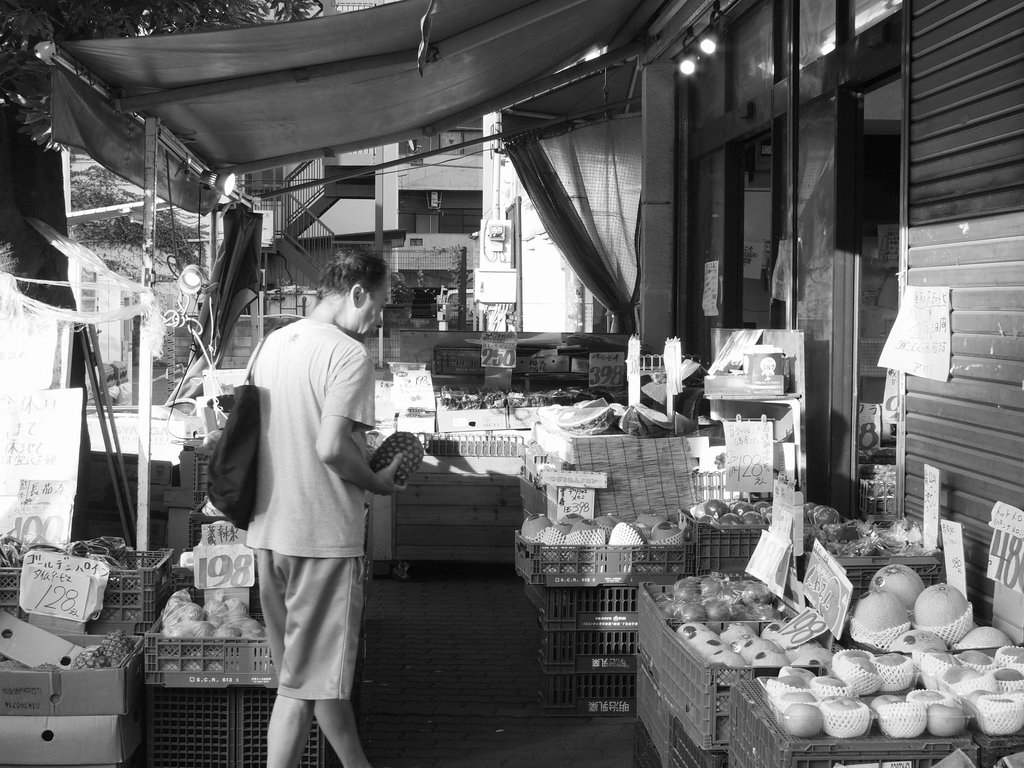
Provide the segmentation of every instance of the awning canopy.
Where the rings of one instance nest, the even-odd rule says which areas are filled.
[[[359,11],[295,22],[209,32],[67,42],[62,49],[107,85],[115,98],[107,116],[127,120],[128,112],[158,117],[164,127],[210,168],[236,172],[276,166],[312,156],[325,156],[432,134],[500,109],[503,97],[576,61],[595,48],[620,47],[637,41],[659,0],[434,0],[423,57],[418,56],[422,19],[430,4],[428,0],[402,0]],[[76,122],[95,111],[101,94],[87,87],[54,87],[54,139],[75,145]]]

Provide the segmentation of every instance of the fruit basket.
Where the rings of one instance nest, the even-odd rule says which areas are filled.
[[[786,733],[777,722],[761,685],[755,681],[743,680],[732,688],[730,698],[730,718],[733,724],[731,739],[728,748],[730,768],[763,768],[767,765],[776,768],[831,768],[837,764],[846,765],[865,764],[880,765],[895,760],[912,768],[928,768],[958,748],[972,760],[976,759],[978,749],[968,736],[951,737],[894,738],[883,735],[874,730],[861,737],[844,739],[825,736],[810,738],[799,738]]]
[[[277,675],[271,660],[269,641],[264,638],[164,637],[160,622],[156,622],[145,635],[145,684],[169,687],[203,687],[252,686],[277,687]]]
[[[654,682],[649,670],[641,668],[637,673],[637,716],[646,729],[653,748],[657,751],[662,766],[667,766],[670,758],[674,717],[670,708]]]
[[[656,603],[656,596],[671,592],[671,587],[644,583],[640,589],[639,597],[641,666],[647,665],[651,669],[654,682],[694,743],[702,749],[724,749],[729,743],[731,728],[729,720],[729,690],[740,681],[777,674],[782,665],[732,667],[712,665],[700,657],[677,637],[675,623],[667,619]],[[772,621],[730,622],[745,623],[759,635]],[[723,628],[723,622],[705,622],[710,629]]]
[[[671,546],[577,546],[561,545],[551,546],[525,539],[517,531],[515,541],[515,564],[517,573],[529,584],[552,586],[574,586],[608,584],[639,584],[643,582],[672,583],[681,575],[693,574],[694,563],[694,544],[687,543]]]

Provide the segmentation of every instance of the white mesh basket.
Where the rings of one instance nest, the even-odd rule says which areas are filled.
[[[922,702],[906,701],[884,704],[878,708],[878,715],[879,727],[884,735],[895,738],[915,738],[921,735],[927,726],[927,708]]]
[[[866,696],[878,691],[882,684],[882,679],[876,670],[872,671],[859,666],[852,660],[853,656],[851,651],[839,651],[834,654],[832,660],[832,670],[836,676],[851,687],[854,695],[859,696]],[[875,668],[873,662],[871,668]]]
[[[850,635],[855,641],[884,650],[888,650],[891,644],[904,633],[911,629],[910,621],[893,628],[879,631],[870,630],[855,618],[851,617],[850,622]]]
[[[918,675],[918,667],[910,657],[905,657],[904,662],[898,665],[875,664],[883,683],[879,689],[883,692],[901,691],[912,687]]]
[[[985,673],[981,677],[966,680],[962,680],[955,683],[948,683],[943,681],[942,686],[951,693],[964,698],[969,694],[977,690],[981,690],[990,693],[996,693],[999,691],[997,682],[991,673]]]
[[[810,689],[813,695],[820,700],[837,697],[848,697],[853,695],[852,687],[844,682],[842,686],[837,686],[821,682],[821,678],[813,678],[810,682]]]
[[[997,683],[1000,693],[1009,693],[1024,692],[1024,679],[1016,680],[1005,680],[997,679]]]
[[[916,629],[932,632],[941,638],[949,645],[953,645],[966,635],[970,631],[973,621],[973,607],[970,604],[964,614],[954,621],[944,626],[938,627],[927,626],[915,624]]]
[[[977,725],[984,733],[994,736],[1003,736],[1015,733],[1024,726],[1024,707],[1020,702],[1011,700],[1000,701],[998,697],[986,696],[980,696],[975,701],[974,708],[977,714]]]
[[[823,712],[824,726],[825,733],[835,738],[857,738],[865,734],[870,729],[872,712],[865,704],[858,702],[856,708],[837,708],[824,701],[820,708]]]

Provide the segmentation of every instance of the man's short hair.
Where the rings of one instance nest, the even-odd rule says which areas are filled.
[[[387,262],[378,254],[356,248],[345,248],[336,253],[329,261],[321,276],[317,291],[317,298],[321,299],[328,294],[344,294],[357,284],[362,285],[365,290],[373,290],[386,287],[389,271]]]

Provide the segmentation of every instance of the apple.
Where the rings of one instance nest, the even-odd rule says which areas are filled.
[[[754,510],[760,512],[763,514],[766,510],[770,512],[773,507],[772,502],[764,500],[759,500],[753,504]]]
[[[872,659],[858,656],[846,657],[846,659],[851,665],[871,674],[877,674],[877,669]]]
[[[1004,663],[1024,663],[1024,648],[1015,646],[1006,646],[998,650],[998,655]]]
[[[763,667],[767,666],[776,667],[780,667],[788,664],[788,657],[781,651],[766,650],[758,652],[754,655],[750,662],[752,666]]]
[[[906,698],[909,701],[918,701],[923,703],[928,706],[939,703],[949,703],[955,700],[951,695],[928,689],[920,689],[908,692]]]
[[[899,702],[904,700],[902,697],[890,694],[882,694],[875,697],[871,700],[869,705],[872,710],[876,712],[878,711],[879,707],[889,703]]]
[[[954,736],[962,732],[966,726],[968,718],[963,709],[955,704],[936,702],[927,707],[927,731],[935,737],[946,738]]]
[[[809,522],[813,522],[812,516],[814,511],[819,505],[813,502],[804,502],[803,508],[805,519]]]
[[[809,670],[803,668],[791,666],[784,666],[779,673],[779,678],[788,677],[794,677],[803,681],[803,687],[809,686],[810,680],[815,677],[814,673]]]
[[[782,670],[780,670],[780,675],[774,679],[778,684],[794,688],[809,689],[809,680],[799,675],[793,674],[781,674]]]
[[[994,661],[992,657],[981,651],[972,649],[963,651],[957,654],[957,658],[964,664],[986,667],[993,665]]]
[[[752,619],[763,621],[771,621],[779,617],[777,610],[770,603],[761,603],[750,606],[750,615]]]
[[[731,606],[726,600],[719,598],[711,598],[704,601],[703,606],[708,620],[720,622],[728,621],[731,617]]]
[[[721,596],[724,590],[724,586],[721,579],[713,577],[704,577],[700,583],[700,588],[701,596],[705,598],[716,597]]]
[[[672,522],[666,521],[662,521],[654,526],[651,530],[650,540],[653,542],[661,541],[677,535],[681,533],[680,528]]]
[[[782,717],[782,724],[787,733],[798,738],[810,738],[820,734],[824,726],[824,717],[820,708],[814,704],[806,702],[795,702],[788,706]]]
[[[845,691],[848,687],[846,683],[835,677],[831,676],[819,676],[812,679],[812,684],[818,687],[829,688],[837,688]]]
[[[859,658],[871,660],[873,656],[866,651],[859,649],[849,649],[851,650],[846,650],[842,653],[842,657],[850,659],[855,658]]]
[[[751,620],[752,618],[749,607],[740,603],[735,603],[730,606],[731,610],[730,618],[734,620]]]
[[[742,656],[728,648],[721,648],[714,651],[711,655],[706,658],[707,664],[725,666],[732,668],[741,668],[746,666],[746,663]]]
[[[762,515],[755,511],[751,510],[751,511],[744,512],[740,515],[742,523],[746,525],[762,525],[764,521]]]
[[[948,685],[956,685],[960,683],[981,678],[981,673],[969,667],[949,667],[942,675],[942,681]]]
[[[687,602],[682,605],[677,613],[678,618],[685,622],[702,622],[708,618],[704,605],[698,602]]]
[[[838,511],[831,507],[823,505],[818,505],[812,512],[811,521],[818,526],[829,524],[838,524],[841,519]]]

